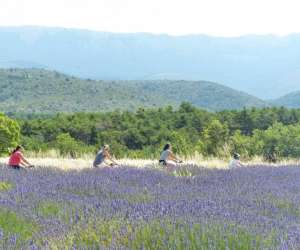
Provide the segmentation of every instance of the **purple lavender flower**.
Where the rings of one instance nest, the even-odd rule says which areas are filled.
[[[10,211],[39,228],[28,238],[22,238],[12,227],[8,227],[1,221],[5,219],[0,216],[0,242],[8,235],[10,240],[5,244],[15,245],[21,241],[23,249],[50,249],[56,241],[72,249],[102,248],[115,249],[130,249],[138,246],[147,249],[150,241],[156,242],[157,246],[176,249],[182,244],[191,249],[201,242],[214,249],[216,242],[230,249],[231,244],[237,250],[240,243],[261,249],[300,249],[300,169],[296,166],[271,167],[267,166],[255,166],[231,170],[208,169],[192,166],[185,166],[175,175],[156,169],[139,169],[128,166],[118,168],[108,169],[91,169],[67,172],[49,168],[37,168],[24,173],[1,167],[0,172],[0,180],[14,184],[13,188],[4,192],[0,192],[0,201],[1,209]],[[239,243],[233,239],[239,239]],[[80,243],[76,238],[81,239]]]

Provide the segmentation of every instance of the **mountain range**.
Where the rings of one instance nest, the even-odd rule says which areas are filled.
[[[0,69],[0,112],[11,113],[46,113],[69,112],[80,112],[109,111],[117,109],[124,110],[135,110],[142,107],[162,107],[167,105],[178,106],[183,102],[189,102],[194,105],[212,111],[230,109],[240,109],[244,107],[264,107],[270,105],[264,101],[247,94],[216,83],[204,81],[162,80],[118,81],[97,81],[89,79],[82,79],[57,72],[40,69]]]
[[[289,108],[300,108],[300,91],[294,91],[284,96],[274,100],[271,100],[270,103],[277,106],[283,106]]]
[[[0,32],[0,68],[42,68],[50,70],[54,70],[81,78],[89,78],[94,80],[121,81],[127,80],[132,82],[153,81],[179,81],[184,80],[188,82],[197,81],[218,82],[224,84],[228,87],[245,92],[263,99],[276,99],[293,91],[300,90],[300,35],[296,34],[282,37],[269,35],[261,36],[249,36],[226,38],[201,35],[174,36],[139,33],[131,34],[123,34],[59,28],[33,27],[1,27]]]

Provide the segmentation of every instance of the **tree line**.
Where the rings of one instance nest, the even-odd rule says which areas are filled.
[[[85,153],[94,153],[102,144],[109,144],[116,157],[147,158],[157,157],[163,145],[167,142],[172,143],[175,152],[183,156],[191,156],[197,152],[205,156],[213,156],[227,159],[234,151],[240,153],[243,158],[251,158],[255,156],[263,156],[266,160],[273,161],[282,158],[297,158],[300,154],[300,109],[276,108],[250,109],[216,112],[211,112],[197,108],[188,103],[182,103],[177,110],[169,106],[164,108],[150,109],[139,109],[134,112],[116,110],[112,112],[91,113],[58,114],[48,117],[44,116],[27,118],[25,117],[19,118],[15,121],[4,116],[0,116],[0,138],[5,137],[0,143],[2,148],[0,152],[4,153],[6,148],[20,142],[28,150],[38,152],[45,152],[51,149],[57,149],[61,155],[69,155],[76,158]],[[9,134],[7,129],[8,125],[2,121],[6,119],[11,122],[11,128]],[[11,141],[10,145],[4,145],[4,140]],[[13,139],[8,139],[9,135],[15,135]]]

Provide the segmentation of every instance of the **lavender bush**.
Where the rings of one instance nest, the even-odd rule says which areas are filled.
[[[265,166],[255,166],[231,170],[209,169],[193,166],[185,166],[172,173],[157,169],[139,169],[127,166],[118,168],[90,169],[75,171],[66,171],[50,168],[38,168],[26,171],[16,171],[1,165],[0,170],[0,248],[5,249],[225,249],[300,249],[300,169],[296,166],[273,167]]]

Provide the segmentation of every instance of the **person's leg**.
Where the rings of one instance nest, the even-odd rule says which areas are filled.
[[[93,162],[93,166],[94,168],[98,168],[103,167],[104,164],[105,166],[105,162],[103,160],[101,161],[95,161]]]
[[[11,168],[16,170],[20,170],[22,168],[18,165],[13,165],[9,167],[11,167]]]
[[[161,161],[160,159],[159,164],[163,169],[167,169],[167,165],[166,161],[162,160]]]
[[[168,171],[172,171],[175,170],[177,164],[176,163],[176,162],[170,160],[166,162],[166,167]]]
[[[110,165],[105,162],[102,162],[102,163],[95,165],[92,166],[95,168],[99,168],[110,167]]]

